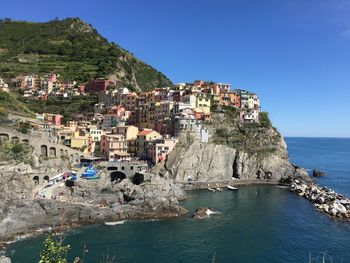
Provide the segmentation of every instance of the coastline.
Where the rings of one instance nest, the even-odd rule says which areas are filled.
[[[25,232],[19,233],[8,238],[0,241],[0,253],[5,252],[7,247],[11,244],[21,240],[32,238],[42,235],[49,232],[56,233],[54,234],[60,233],[66,230],[90,225],[98,225],[103,224],[106,220],[100,219],[98,220],[84,221],[68,223],[69,224],[62,224],[58,226],[43,226],[36,229],[29,230]],[[105,219],[113,221],[132,220],[137,220],[160,219],[169,219],[174,218],[185,215],[188,211],[179,205],[179,212],[170,211],[170,209],[166,211],[151,211],[153,210],[145,211],[135,210],[135,214],[131,215],[128,213],[123,213],[117,214],[114,218],[106,217]]]
[[[14,235],[4,240],[0,240],[0,252],[5,250],[7,246],[13,243],[24,239],[31,238],[42,235],[48,232],[52,232],[59,233],[68,229],[80,227],[86,225],[94,225],[103,224],[105,220],[113,221],[130,220],[165,219],[169,219],[179,217],[184,215],[189,212],[186,209],[179,205],[179,212],[170,211],[172,209],[161,211],[155,211],[151,209],[142,211],[138,210],[132,211],[135,213],[123,212],[117,214],[112,218],[109,216],[103,219],[93,220],[83,220],[78,222],[74,222],[57,226],[47,226],[47,225],[31,230]],[[175,183],[179,184],[184,191],[188,192],[196,190],[204,190],[209,187],[222,188],[226,189],[226,185],[237,186],[262,185],[286,185],[277,180],[266,179],[264,180],[242,180],[239,179],[235,180],[229,180],[198,182],[182,182],[178,181]],[[187,199],[185,198],[181,200]]]
[[[189,182],[177,181],[176,183],[180,184],[185,191],[198,190],[203,190],[209,188],[225,188],[228,186],[226,185],[234,186],[238,186],[259,185],[289,185],[283,183],[282,184],[280,180],[267,179],[247,180],[238,179],[236,180],[230,180],[208,181],[201,181]]]

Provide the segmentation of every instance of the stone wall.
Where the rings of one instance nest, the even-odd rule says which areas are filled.
[[[34,150],[39,156],[48,157],[55,157],[68,156],[72,161],[79,160],[81,156],[85,156],[82,152],[63,145],[54,143],[49,141],[44,135],[39,133],[25,134],[19,132],[14,129],[6,127],[0,127],[0,139],[6,139],[14,141],[18,141],[23,143],[27,143],[32,146]]]

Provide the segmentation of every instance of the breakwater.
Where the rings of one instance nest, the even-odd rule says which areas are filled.
[[[315,207],[320,211],[324,212],[333,217],[347,219],[350,223],[350,199],[343,195],[339,194],[327,187],[323,187],[318,185],[314,182],[310,181],[307,182],[301,179],[295,179],[291,184],[291,190],[298,195],[307,199],[313,202]]]

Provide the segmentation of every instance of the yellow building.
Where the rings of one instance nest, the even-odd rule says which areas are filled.
[[[91,135],[82,131],[77,131],[73,133],[71,139],[71,148],[77,149],[83,152],[83,153],[91,155],[93,152],[93,141]]]
[[[211,102],[210,95],[203,93],[200,93],[196,94],[196,106],[195,111],[199,111],[205,113],[210,113]]]
[[[138,127],[131,125],[126,125],[122,126],[119,126],[112,128],[112,134],[120,134],[124,136],[127,141],[130,140],[136,139],[139,131]]]
[[[148,153],[148,145],[152,142],[158,139],[161,139],[162,137],[159,133],[153,130],[147,129],[144,130],[138,133],[137,138],[137,155],[141,157],[141,156],[146,157]]]

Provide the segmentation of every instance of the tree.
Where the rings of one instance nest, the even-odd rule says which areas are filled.
[[[39,263],[67,263],[67,254],[71,246],[67,245],[63,245],[63,244],[62,240],[55,240],[51,234],[49,235],[48,235],[44,242],[44,248],[40,253],[40,258]]]

